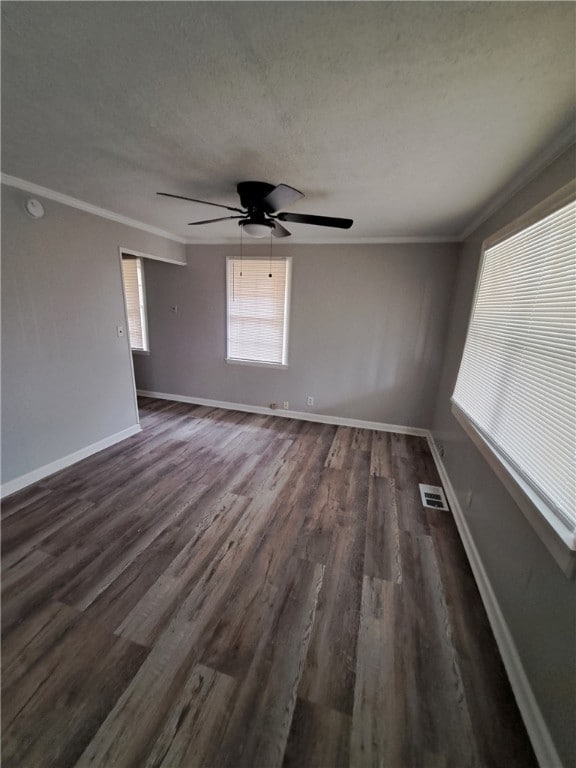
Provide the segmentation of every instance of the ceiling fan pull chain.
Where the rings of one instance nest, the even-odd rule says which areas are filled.
[[[272,230],[270,230],[270,240],[269,261],[269,278],[272,278],[272,265],[271,267],[272,261]]]
[[[235,288],[236,266],[236,260],[232,260],[232,301],[234,302],[236,298],[235,295]]]

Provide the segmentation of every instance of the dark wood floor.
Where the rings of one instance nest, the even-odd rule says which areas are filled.
[[[3,768],[86,766],[150,768],[306,768],[531,767],[536,765],[450,513],[421,508],[417,482],[440,484],[425,439],[143,399],[141,403],[143,433],[12,496],[3,504]]]

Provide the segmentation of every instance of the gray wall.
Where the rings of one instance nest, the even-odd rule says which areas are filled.
[[[118,248],[122,245],[136,250],[179,259],[186,258],[183,245],[44,199],[46,218],[34,221],[24,211],[24,202],[30,195],[2,185],[2,481],[7,482],[71,454],[137,423],[128,337],[117,338],[116,325],[125,325],[125,320]]]
[[[576,166],[575,151],[571,149],[558,159],[467,239],[463,246],[432,433],[445,450],[444,463],[457,494],[471,533],[558,751],[566,766],[576,766],[576,746],[574,712],[576,689],[576,583],[568,580],[537,537],[519,509],[451,414],[449,399],[452,393],[463,348],[480,256],[482,240],[557,190],[573,177]],[[474,494],[468,510],[463,499],[470,489]]]
[[[288,369],[276,370],[226,363],[225,261],[227,255],[238,256],[237,246],[188,246],[188,267],[175,269],[159,263],[145,263],[151,355],[134,357],[137,386],[145,390],[261,406],[288,401],[293,410],[420,427],[430,426],[457,260],[457,247],[453,244],[317,246],[276,245],[276,254],[293,256],[292,293]],[[266,252],[266,246],[252,244],[245,254]],[[315,407],[306,406],[306,395],[314,395]],[[169,311],[172,304],[179,305],[178,315]]]

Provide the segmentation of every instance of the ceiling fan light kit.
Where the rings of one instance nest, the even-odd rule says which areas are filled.
[[[253,181],[245,181],[237,184],[237,190],[242,208],[238,208],[202,200],[159,191],[158,195],[219,207],[234,212],[236,215],[192,222],[188,224],[194,226],[234,219],[238,220],[243,232],[252,237],[260,238],[270,235],[279,238],[290,236],[290,232],[279,221],[347,229],[354,223],[351,219],[287,213],[278,209],[289,205],[304,197],[303,193],[285,184],[273,185],[265,182]]]
[[[274,228],[274,224],[267,221],[260,222],[252,221],[240,221],[239,224],[242,228],[243,232],[251,237],[260,238],[268,236]]]

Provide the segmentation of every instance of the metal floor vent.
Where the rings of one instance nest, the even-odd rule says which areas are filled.
[[[432,486],[424,484],[419,484],[419,488],[423,506],[440,510],[448,511],[449,509],[443,490],[441,487]]]

